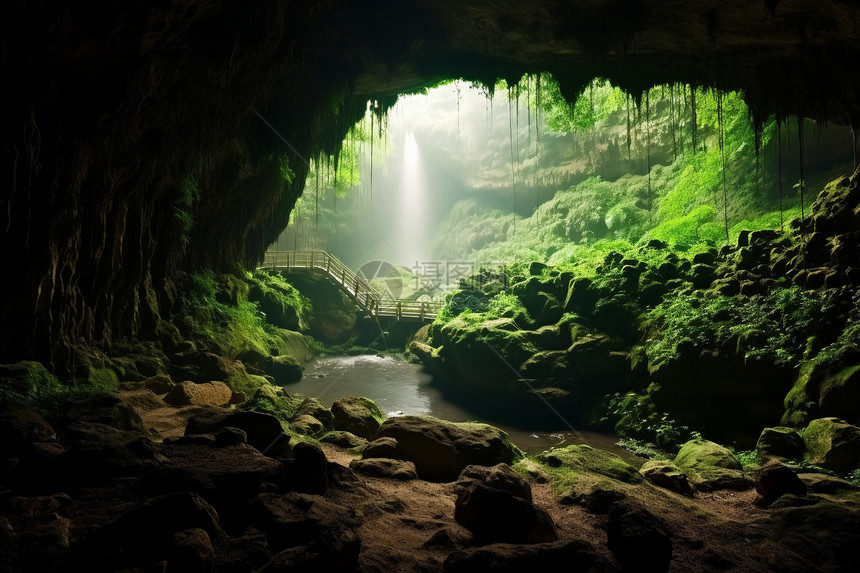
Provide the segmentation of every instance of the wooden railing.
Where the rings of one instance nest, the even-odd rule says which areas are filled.
[[[338,259],[326,251],[314,250],[316,251],[266,251],[262,267],[277,270],[311,270],[325,273],[331,279],[361,307],[376,317],[393,317],[398,320],[405,318],[422,320],[433,320],[443,305],[441,302],[424,302],[402,301],[384,297],[369,283],[350,269]]]

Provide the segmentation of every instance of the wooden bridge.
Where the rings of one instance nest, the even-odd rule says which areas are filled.
[[[309,271],[323,274],[337,285],[361,308],[365,310],[376,318],[387,317],[398,320],[405,319],[432,321],[443,306],[442,302],[421,302],[398,300],[384,297],[369,283],[328,252],[319,250],[308,251],[266,251],[262,268],[283,271]]]

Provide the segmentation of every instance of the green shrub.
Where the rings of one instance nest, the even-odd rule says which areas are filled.
[[[828,302],[816,294],[796,287],[774,289],[768,294],[749,297],[721,295],[712,291],[699,291],[688,294],[677,293],[653,309],[647,320],[647,328],[651,334],[647,349],[649,360],[653,365],[676,356],[678,345],[684,342],[699,348],[722,348],[744,353],[747,357],[758,357],[785,364],[795,364],[802,358],[809,337],[820,332],[825,323],[824,319],[831,310]]]

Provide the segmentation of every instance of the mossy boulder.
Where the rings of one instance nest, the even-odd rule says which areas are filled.
[[[355,435],[350,432],[336,430],[329,432],[320,438],[318,441],[331,444],[341,448],[353,449],[362,448],[368,444],[368,440]]]
[[[860,423],[860,365],[854,363],[855,349],[846,347],[836,352],[836,360],[827,362],[808,362],[802,366],[796,381],[786,396],[784,402],[785,411],[781,423],[787,426],[801,427],[809,423],[812,419],[824,417],[840,417],[852,423]]]
[[[363,397],[346,397],[333,402],[331,409],[334,429],[346,431],[367,439],[371,439],[385,420],[385,416],[379,408],[373,401]]]
[[[318,435],[325,432],[325,426],[316,418],[307,414],[302,414],[290,423],[290,429],[297,433],[312,436]]]
[[[852,366],[848,366],[825,378],[820,385],[818,406],[820,411],[823,415],[843,418],[853,423],[860,423],[860,363]]]
[[[468,320],[460,315],[433,332],[432,342],[437,349],[435,365],[443,370],[450,378],[475,392],[487,391],[498,391],[499,387],[519,377],[517,368],[538,351],[527,333],[512,318],[501,318],[474,322],[474,317]]]
[[[586,315],[590,315],[594,311],[595,305],[600,297],[600,291],[596,288],[591,279],[585,278],[570,279],[565,299],[563,303],[563,309],[567,312],[574,312]]]
[[[280,341],[276,344],[275,349],[279,356],[290,356],[300,364],[306,364],[314,355],[314,351],[311,349],[306,336],[299,332],[278,328],[275,332]]]
[[[799,432],[793,428],[779,426],[779,427],[764,428],[756,444],[756,450],[760,455],[765,457],[772,456],[790,459],[801,459],[804,453],[805,447],[804,441]]]
[[[390,418],[383,423],[375,437],[391,437],[397,441],[396,458],[414,462],[420,478],[430,481],[447,482],[456,480],[464,468],[470,465],[493,466],[500,463],[511,464],[522,457],[522,453],[514,445],[504,431],[486,424],[469,422],[455,423],[424,416],[404,416]]]
[[[786,394],[791,387],[793,374],[791,369],[763,359],[751,359],[729,353],[699,351],[693,347],[679,346],[679,353],[675,357],[648,365],[652,383],[649,389],[649,396],[658,410],[668,413],[681,422],[721,441],[737,443],[740,447],[753,448],[763,426],[776,426],[784,412],[783,402]]]
[[[854,469],[860,468],[860,427],[848,423],[841,419],[831,417],[812,420],[802,433],[805,441],[808,461],[839,473],[846,473]]]
[[[648,460],[639,470],[644,477],[653,484],[686,496],[692,496],[694,492],[685,473],[673,463],[665,460]]]
[[[538,454],[534,459],[551,468],[560,468],[577,473],[594,473],[629,484],[637,484],[643,481],[642,475],[632,466],[628,464],[615,454],[586,445],[572,445],[561,448],[555,448]]]
[[[681,448],[673,462],[676,466],[686,473],[697,490],[704,491],[711,491],[724,489],[743,490],[750,488],[752,483],[744,475],[742,465],[732,452],[719,444],[706,440],[700,439],[687,442]]]
[[[0,365],[0,396],[14,405],[30,405],[41,396],[47,395],[60,389],[61,385],[57,378],[46,369],[41,363],[32,361],[22,361],[17,363]]]
[[[548,477],[554,492],[563,504],[578,504],[591,513],[606,514],[614,503],[627,498],[627,484],[637,484],[643,481],[642,475],[634,468],[614,454],[585,445],[573,445],[563,448],[557,448],[543,452],[533,458],[543,469],[543,473]]]
[[[289,384],[299,381],[303,375],[303,369],[296,359],[288,355],[282,356],[273,356],[267,357],[260,362],[259,366],[263,372],[273,377],[278,384]]]

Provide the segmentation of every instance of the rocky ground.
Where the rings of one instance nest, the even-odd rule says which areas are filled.
[[[433,419],[406,417],[374,422],[370,406],[360,399],[332,408],[334,430],[319,441],[289,440],[274,416],[206,402],[224,398],[199,398],[186,405],[167,405],[165,387],[153,382],[126,383],[118,396],[96,396],[74,404],[68,416],[47,422],[32,411],[1,412],[3,471],[0,490],[0,570],[6,571],[519,571],[562,564],[582,571],[855,571],[860,563],[855,550],[860,537],[860,493],[848,483],[823,474],[797,473],[775,462],[754,475],[744,473],[725,449],[709,442],[687,444],[672,464],[651,462],[637,470],[608,453],[582,446],[562,447],[525,460],[500,431],[481,424],[453,424]]]

